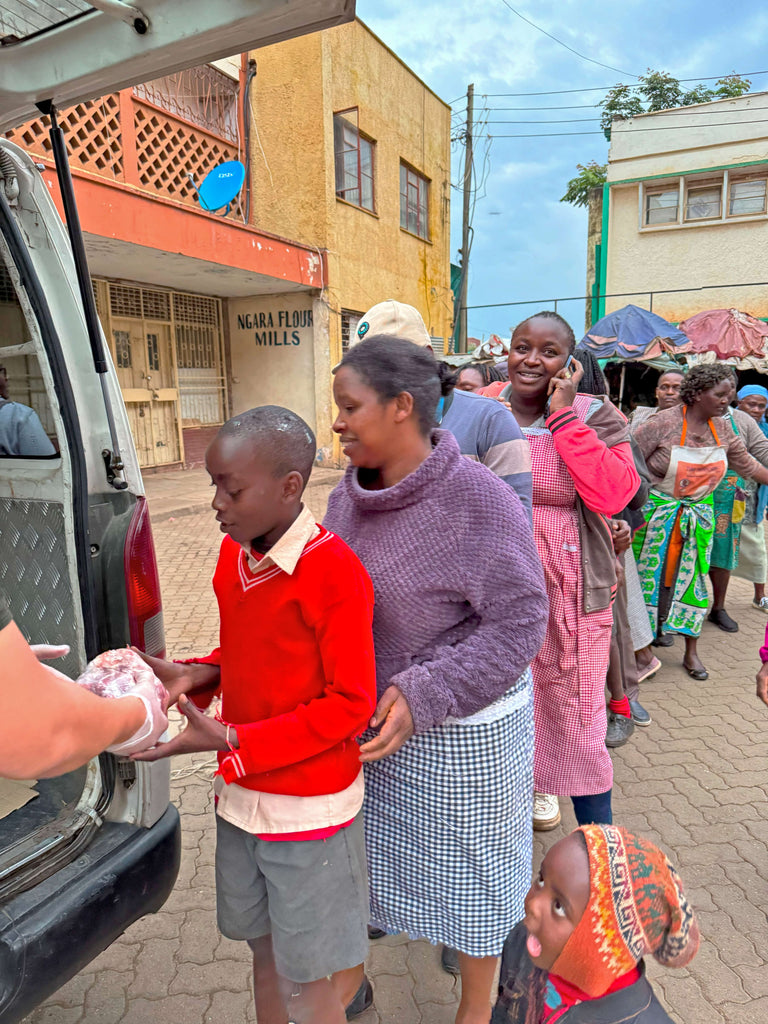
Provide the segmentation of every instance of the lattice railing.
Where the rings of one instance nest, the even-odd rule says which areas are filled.
[[[189,179],[190,173],[198,185],[215,165],[240,157],[237,146],[203,128],[194,125],[139,99],[126,90],[122,93],[106,96],[94,101],[81,104],[59,113],[59,121],[63,128],[72,167],[140,187],[185,204],[197,206],[195,191]],[[51,158],[47,119],[37,119],[7,133],[7,137],[34,155]],[[239,198],[233,205],[230,216],[243,220]]]
[[[239,158],[237,148],[203,129],[173,118],[149,105],[134,100],[134,112],[138,181],[142,186],[179,201],[196,204],[195,191],[188,177],[191,173],[198,186],[209,171],[222,162]]]
[[[59,113],[59,122],[64,132],[72,167],[123,180],[123,151],[121,133],[119,96],[109,95],[76,106]],[[46,157],[51,155],[51,145],[49,141],[47,119],[36,119],[8,132],[7,137],[33,154]]]

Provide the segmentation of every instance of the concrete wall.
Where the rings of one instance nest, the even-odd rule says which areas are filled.
[[[267,404],[281,405],[297,413],[316,431],[317,423],[315,400],[315,334],[312,295],[301,293],[228,300],[227,308],[232,366],[232,385],[231,398],[233,415],[255,406]]]
[[[609,157],[610,208],[608,220],[606,293],[632,293],[605,300],[606,313],[630,302],[649,308],[649,292],[667,289],[689,289],[675,294],[653,296],[653,311],[675,322],[705,309],[737,307],[759,316],[768,316],[768,287],[739,287],[702,290],[703,286],[728,285],[768,280],[768,216],[757,216],[640,228],[640,207],[643,187],[678,186],[679,177],[694,175],[700,185],[723,177],[725,167],[730,175],[758,173],[762,169],[768,173],[768,146],[764,123],[758,111],[768,103],[768,92],[645,115],[614,126]]]
[[[692,289],[686,292],[653,296],[653,310],[665,318],[676,322],[705,309],[737,307],[760,317],[768,316],[768,287],[747,288],[743,287],[700,290],[702,286],[721,285],[768,280],[768,219],[709,223],[650,231],[638,231],[638,185],[612,187],[608,237],[608,266],[606,293],[636,292],[636,295],[606,299],[606,313],[630,302],[648,308],[650,291],[669,289]]]
[[[721,100],[642,115],[614,125],[611,134],[608,169],[608,182],[653,175],[679,174],[705,168],[765,159],[767,154],[764,111],[768,101],[768,92],[751,94],[730,100]]]
[[[599,268],[596,264],[596,258],[597,248],[601,245],[603,189],[601,185],[590,190],[588,206],[587,255],[586,289],[584,294],[588,297],[585,303],[585,333],[599,315],[597,309],[593,310],[593,302],[591,298],[594,286],[599,283],[597,279]]]
[[[339,257],[336,286],[330,303],[363,312],[379,301],[391,297],[414,305],[421,311],[431,335],[444,337],[450,334],[452,316],[449,247],[450,110],[359,21],[324,33],[325,65],[331,86],[331,112],[358,106],[360,131],[376,140],[376,216],[333,198],[335,208],[331,223],[330,247]],[[402,159],[430,181],[429,220],[430,242],[419,239],[400,228],[400,163]],[[328,137],[332,157],[332,132],[329,125]]]

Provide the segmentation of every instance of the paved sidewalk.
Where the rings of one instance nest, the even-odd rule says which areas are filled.
[[[161,524],[171,518],[189,515],[210,509],[213,492],[210,488],[210,478],[205,468],[192,468],[144,475],[144,483],[153,523]],[[344,473],[340,470],[331,468],[315,467],[305,494],[305,500],[320,519],[330,492]]]
[[[614,810],[616,821],[662,844],[680,868],[704,932],[700,953],[687,970],[664,971],[651,961],[648,971],[676,1024],[765,1024],[768,1019],[768,800],[768,710],[754,698],[754,679],[766,618],[749,607],[751,586],[734,579],[727,606],[742,628],[732,636],[706,624],[700,647],[711,678],[703,684],[689,679],[680,666],[683,645],[658,651],[665,665],[655,679],[643,685],[642,700],[654,718],[650,728],[636,731],[629,743],[613,753],[616,775]],[[213,863],[214,835],[210,769],[203,754],[174,762],[173,798],[180,808],[183,824],[182,866],[177,886],[162,911],[141,921],[28,1018],[29,1024],[224,1024],[254,1021],[247,947],[219,937],[215,924]],[[208,507],[207,479],[201,470],[146,478],[165,603],[169,655],[208,650],[216,642],[217,618],[210,580],[221,537]],[[439,970],[437,950],[399,935],[373,944],[368,969],[375,987],[375,1008],[359,1018],[360,1024],[453,1024],[459,985]],[[323,469],[313,476],[307,501],[319,519],[338,472]],[[564,800],[562,826],[536,840],[535,858],[576,824]]]

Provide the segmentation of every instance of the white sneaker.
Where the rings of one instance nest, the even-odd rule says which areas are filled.
[[[561,815],[557,796],[534,792],[533,828],[537,831],[548,831],[557,827],[561,820]]]
[[[762,597],[759,601],[755,600],[752,601],[752,607],[763,612],[768,613],[768,597]]]

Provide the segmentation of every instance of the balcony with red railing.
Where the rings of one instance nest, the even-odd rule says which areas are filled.
[[[210,213],[200,206],[190,176],[198,186],[213,168],[228,160],[245,160],[241,82],[206,64],[59,111],[58,120],[64,132],[86,246],[99,244],[94,264],[107,276],[137,279],[143,268],[150,268],[155,282],[186,290],[198,290],[222,296],[249,294],[248,287],[280,292],[288,285],[321,289],[326,276],[325,258],[315,247],[274,235],[246,219],[248,181],[228,209]],[[59,211],[63,215],[49,139],[47,118],[40,118],[7,133],[7,137],[45,166],[43,174]],[[163,252],[162,263],[151,262],[151,252]]]
[[[76,175],[80,173],[184,204],[197,206],[196,192],[189,176],[199,185],[209,171],[224,161],[243,159],[238,116],[239,84],[207,64],[60,111],[58,119],[64,132],[72,170]],[[53,162],[46,119],[37,119],[7,133],[7,137],[39,159]],[[244,221],[242,206],[239,199],[232,203],[229,216],[236,221]]]

